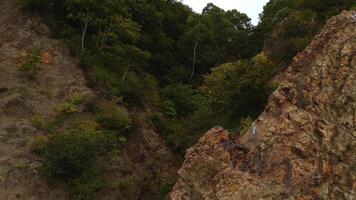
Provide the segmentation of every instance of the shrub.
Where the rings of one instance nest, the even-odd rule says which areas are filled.
[[[162,90],[162,94],[165,100],[164,107],[164,109],[168,115],[168,116],[175,117],[175,115],[179,118],[187,117],[203,107],[204,106],[204,97],[202,96],[194,90],[193,89],[190,85],[176,84],[172,84],[167,86]]]
[[[121,81],[117,75],[109,70],[103,67],[99,66],[94,66],[92,70],[92,73],[89,80],[89,85],[94,88],[100,89],[112,95],[112,94],[116,94],[119,92],[120,84]]]
[[[75,131],[84,132],[93,132],[99,130],[100,125],[96,122],[91,120],[79,119],[77,120],[75,120],[73,124],[73,128]]]
[[[77,95],[73,95],[70,99],[69,102],[74,105],[80,105],[80,104],[84,103],[85,99],[85,96],[84,95],[76,94]]]
[[[45,127],[45,123],[43,118],[41,117],[43,116],[38,115],[34,115],[31,119],[32,125],[35,127],[39,129],[43,129]]]
[[[138,106],[142,105],[145,95],[145,90],[146,84],[143,78],[137,74],[133,72],[129,72],[127,76],[127,79],[123,82],[122,83],[119,93],[116,95],[122,97],[125,104],[130,107]]]
[[[94,196],[97,192],[101,190],[107,185],[105,181],[99,176],[94,172],[90,171],[86,171],[82,176],[77,179],[73,180],[71,184],[70,184],[73,190],[74,196],[73,200],[90,200],[94,199]]]
[[[35,79],[37,74],[40,69],[40,65],[39,67],[40,61],[40,49],[33,49],[24,59],[23,63],[20,66],[20,70],[27,78],[31,80]]]
[[[165,102],[164,100],[163,107],[164,113],[167,117],[172,118],[176,118],[177,116],[177,112],[175,106],[175,105],[172,101],[168,100],[166,100]]]
[[[131,119],[126,112],[122,109],[118,107],[114,107],[110,110],[104,111],[105,112],[100,112],[97,116],[97,121],[101,126],[107,130],[114,131],[120,133],[126,133],[130,130],[131,126]]]
[[[202,88],[203,93],[206,95],[215,112],[217,112],[221,115],[236,119],[246,116],[254,116],[260,113],[264,106],[271,89],[268,83],[267,83],[270,78],[270,74],[269,71],[271,63],[262,53],[250,60],[241,60],[237,62],[224,64],[212,69],[212,73],[205,76]]]
[[[69,181],[80,177],[85,172],[90,169],[97,156],[111,148],[114,144],[115,139],[110,136],[96,132],[82,132],[74,133],[58,134],[47,138],[46,140],[40,138],[33,146],[33,151],[44,157],[43,172],[47,177],[60,180]]]
[[[170,182],[164,182],[166,183],[162,184],[160,189],[157,195],[156,199],[159,200],[165,200],[167,196],[170,192],[172,190],[173,184]]]
[[[240,119],[239,132],[241,134],[245,134],[251,127],[253,123],[253,119],[249,116],[248,117],[242,118]]]
[[[63,115],[71,114],[77,112],[77,108],[76,107],[73,103],[67,102],[60,104],[58,108],[59,115],[60,114],[65,114]]]

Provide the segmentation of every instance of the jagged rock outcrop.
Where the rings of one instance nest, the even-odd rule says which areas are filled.
[[[87,98],[101,98],[86,86],[84,76],[75,59],[68,54],[62,42],[49,38],[49,29],[32,13],[25,13],[21,11],[14,0],[0,0],[0,7],[0,136],[0,200],[20,199],[39,200],[70,199],[67,189],[59,184],[51,185],[40,175],[39,170],[41,163],[38,158],[31,153],[30,147],[35,137],[46,133],[34,127],[32,120],[34,116],[42,116],[45,120],[54,115],[58,105],[74,95],[81,95]],[[161,186],[175,177],[176,171],[175,156],[166,148],[164,140],[159,137],[150,124],[149,117],[146,110],[137,110],[134,119],[136,123],[141,125],[127,140],[122,153],[112,159],[111,165],[107,166],[104,176],[109,184],[108,188],[101,192],[93,199],[154,199]],[[41,48],[40,69],[36,80],[30,80],[20,76],[19,67],[22,58],[35,48]],[[132,186],[127,190],[120,191],[120,183],[126,181]],[[150,185],[146,184],[150,180]]]
[[[326,26],[307,48],[296,56],[293,63],[284,73],[285,79],[271,96],[265,110],[254,123],[251,128],[244,136],[235,138],[221,128],[215,128],[206,133],[197,144],[187,151],[184,164],[179,171],[179,178],[168,199],[174,200],[217,199],[221,200],[256,199],[356,199],[356,106],[356,11],[344,11],[341,15],[334,17],[328,21]]]

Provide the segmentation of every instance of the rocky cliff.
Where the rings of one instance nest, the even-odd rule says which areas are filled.
[[[83,74],[74,58],[70,56],[63,44],[59,41],[49,38],[49,30],[34,13],[25,13],[21,11],[14,0],[0,0],[0,138],[0,200],[23,199],[43,200],[62,199],[70,199],[67,188],[60,184],[50,184],[40,175],[39,168],[41,164],[40,159],[31,153],[31,144],[35,137],[48,133],[35,127],[34,122],[38,116],[48,121],[55,113],[60,104],[77,95],[83,96],[87,99],[103,99],[86,86]],[[133,118],[136,124],[141,125],[131,134],[119,155],[113,157],[111,164],[105,167],[104,176],[109,184],[105,190],[99,193],[95,199],[154,199],[161,186],[174,177],[176,173],[175,158],[167,149],[164,142],[151,127],[147,110],[136,110]],[[23,59],[34,49],[41,49],[40,68],[36,79],[32,80],[22,77],[19,68]],[[90,118],[90,113],[79,110],[79,114]],[[120,189],[120,185],[125,185],[124,189]]]
[[[169,197],[173,200],[218,199],[224,200],[257,199],[356,199],[356,188],[355,184],[356,172],[356,67],[356,11],[344,13],[329,20],[327,24],[321,32],[306,49],[295,57],[293,63],[286,71],[284,75],[285,79],[271,96],[265,110],[253,124],[250,130],[241,137],[235,137],[219,127],[209,131],[200,139],[198,143],[187,151],[184,164],[179,171],[179,179]]]

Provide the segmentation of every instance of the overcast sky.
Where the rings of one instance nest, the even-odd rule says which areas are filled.
[[[261,13],[263,9],[263,6],[270,0],[183,0],[184,3],[188,5],[195,11],[199,13],[201,13],[202,9],[210,2],[225,10],[237,9],[239,11],[243,13],[245,13],[252,19],[252,23],[256,25],[258,23],[259,17],[259,13]]]

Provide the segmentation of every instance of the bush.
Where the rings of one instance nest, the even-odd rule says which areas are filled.
[[[43,172],[47,177],[59,180],[68,181],[78,178],[84,173],[92,167],[97,156],[113,147],[115,140],[112,136],[95,132],[81,132],[77,133],[73,133],[59,134],[48,137],[45,141],[44,139],[38,140],[33,146],[33,151],[43,156],[44,160],[43,167]]]
[[[161,187],[157,195],[156,199],[159,200],[165,200],[167,196],[170,192],[172,190],[173,184],[170,182],[166,182],[162,185],[161,186]]]
[[[92,70],[92,74],[89,78],[89,85],[94,88],[99,89],[108,93],[112,95],[112,94],[116,94],[119,92],[120,84],[121,81],[117,75],[109,70],[103,67],[99,66],[94,66]]]
[[[75,94],[77,95],[73,95],[70,99],[69,102],[74,105],[76,105],[76,106],[81,104],[85,102],[85,96],[79,94]]]
[[[125,104],[126,105],[129,107],[139,106],[142,105],[144,97],[144,91],[142,82],[139,81],[138,78],[130,76],[129,76],[125,83],[125,85],[121,85],[120,89],[117,95],[122,97]]]
[[[96,122],[91,120],[77,119],[79,120],[75,120],[73,124],[73,128],[75,131],[84,132],[91,132],[98,131],[100,127],[100,125]]]
[[[41,117],[43,116],[38,115],[34,115],[31,119],[32,125],[35,127],[39,129],[41,129],[45,128],[45,123],[43,118]]]
[[[73,180],[71,184],[73,191],[74,195],[75,195],[73,199],[76,200],[90,200],[94,199],[94,195],[99,191],[101,190],[107,185],[105,181],[99,176],[94,172],[90,171],[86,171],[82,176],[77,179]]]
[[[23,63],[20,66],[20,70],[27,78],[31,80],[35,79],[37,74],[40,69],[40,65],[39,67],[40,61],[40,49],[33,49],[24,59]]]
[[[122,134],[123,133],[128,133],[131,127],[132,122],[131,119],[126,112],[122,109],[118,107],[114,107],[110,110],[105,111],[97,114],[97,121],[104,129]]]
[[[221,65],[212,69],[212,73],[205,76],[202,88],[203,93],[206,95],[213,108],[213,111],[232,119],[238,119],[245,116],[255,116],[261,112],[266,102],[271,89],[268,83],[270,76],[270,70],[271,62],[262,54],[260,54],[250,60],[241,60],[234,63],[229,63]]]
[[[195,91],[193,89],[190,85],[176,84],[172,84],[167,86],[162,90],[162,91],[163,98],[165,99],[164,108],[165,111],[168,116],[172,117],[183,118],[188,116],[192,114],[203,107],[207,105],[204,104],[205,100],[204,97]]]
[[[77,112],[76,104],[75,106],[74,104],[69,102],[65,102],[65,103],[60,104],[57,110],[60,113],[58,114],[62,114],[66,115],[71,114]]]
[[[241,118],[240,120],[239,131],[240,134],[245,134],[251,127],[253,123],[253,119],[249,116],[245,118]]]

